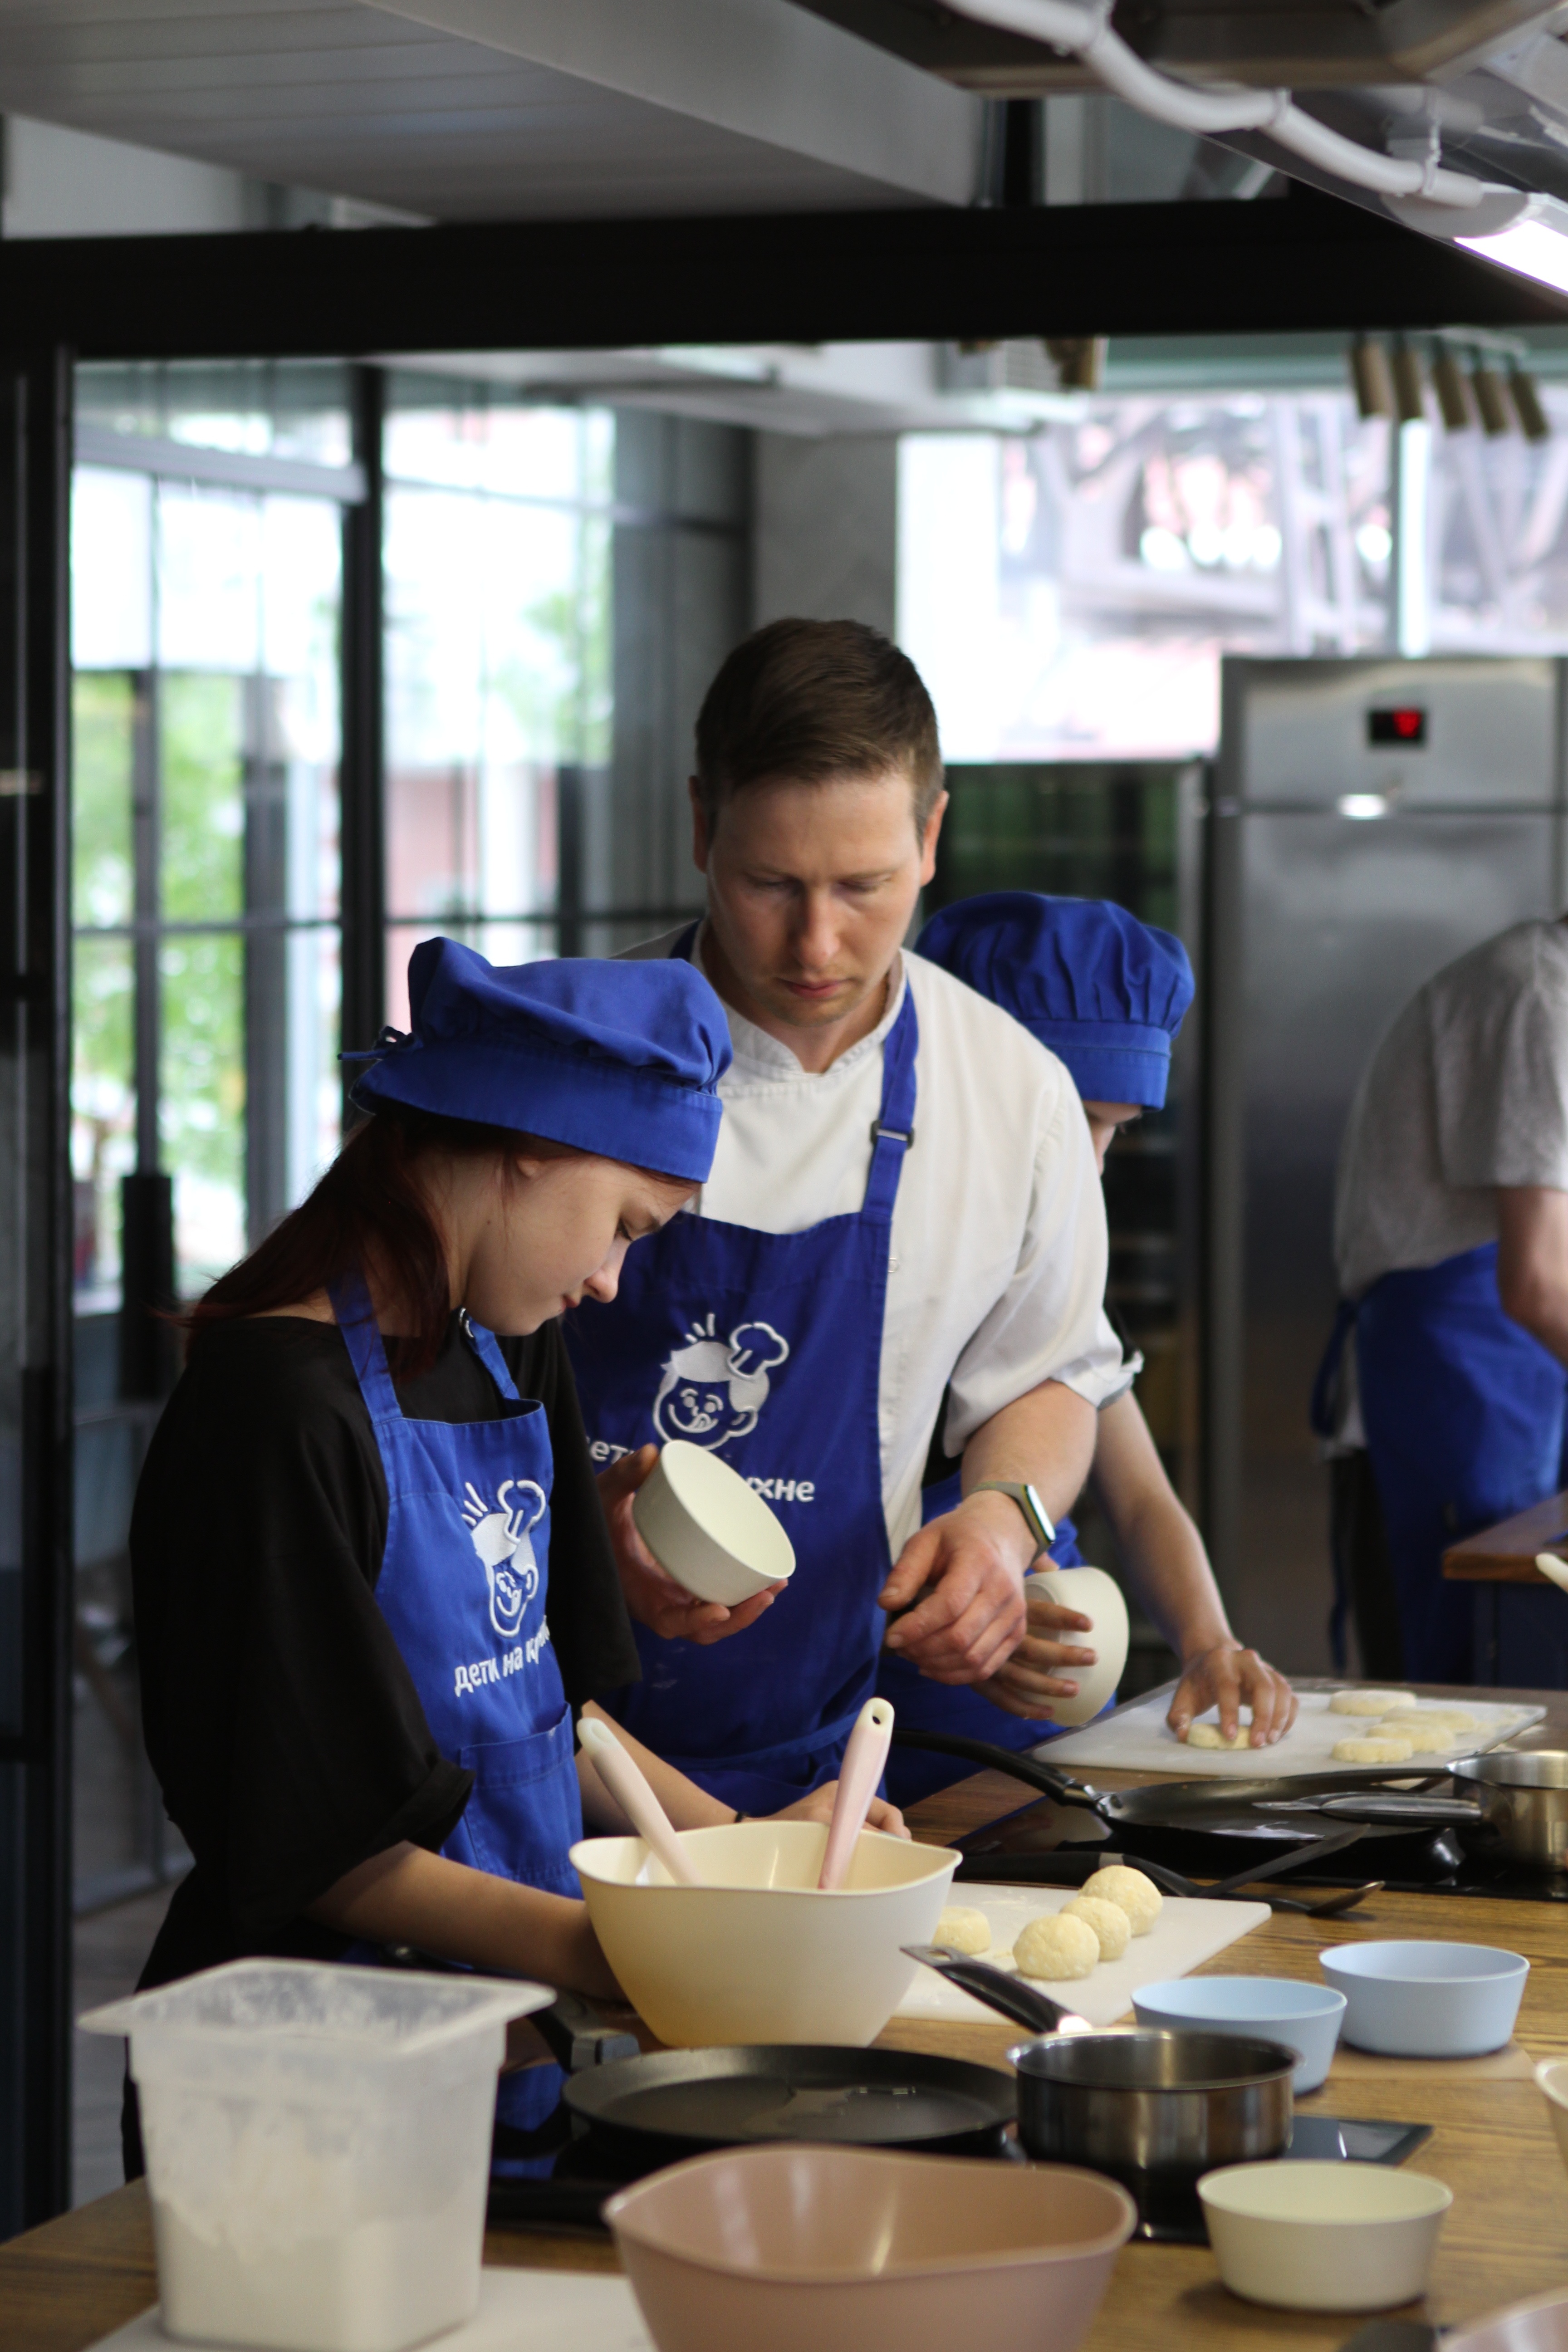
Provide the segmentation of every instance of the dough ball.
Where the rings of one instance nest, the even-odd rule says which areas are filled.
[[[1349,1764],[1400,1764],[1408,1760],[1414,1751],[1411,1738],[1404,1738],[1363,1736],[1344,1738],[1336,1743],[1331,1752],[1334,1761]]]
[[[1128,1915],[1120,1905],[1091,1895],[1080,1895],[1064,1906],[1060,1917],[1072,1917],[1085,1920],[1098,1938],[1100,1959],[1114,1962],[1125,1953],[1131,1933],[1131,1924]]]
[[[1331,1695],[1329,1703],[1329,1711],[1337,1715],[1379,1718],[1394,1711],[1415,1707],[1416,1702],[1413,1694],[1388,1690],[1361,1689],[1342,1689]]]
[[[1133,1936],[1145,1935],[1152,1927],[1162,1907],[1163,1898],[1152,1882],[1141,1871],[1118,1864],[1102,1868],[1089,1878],[1081,1890],[1083,1895],[1113,1903],[1128,1916]]]
[[[1409,1746],[1411,1754],[1416,1757],[1428,1756],[1447,1758],[1465,1748],[1467,1744],[1462,1734],[1440,1726],[1423,1728],[1412,1727],[1409,1731],[1397,1735],[1399,1741]],[[1384,1738],[1394,1735],[1384,1733]]]
[[[1215,1750],[1237,1750],[1248,1748],[1250,1739],[1250,1726],[1239,1723],[1235,1734],[1228,1740],[1224,1737],[1217,1722],[1201,1720],[1191,1724],[1185,1737],[1186,1744],[1195,1748]]]
[[[1402,1711],[1396,1720],[1405,1727],[1411,1729],[1439,1726],[1459,1732],[1470,1732],[1479,1727],[1479,1717],[1463,1707],[1420,1707],[1413,1712]]]
[[[1100,1958],[1100,1944],[1094,1928],[1081,1916],[1070,1916],[1066,1912],[1037,1916],[1022,1930],[1013,1947],[1013,1956],[1020,1974],[1051,1982],[1080,1979],[1089,1975]]]
[[[991,1927],[985,1914],[976,1907],[952,1906],[942,1910],[932,1941],[968,1956],[981,1955],[990,1949],[992,1941]]]

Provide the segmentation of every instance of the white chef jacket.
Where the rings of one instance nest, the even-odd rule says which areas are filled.
[[[1129,1384],[1120,1346],[1101,1310],[1108,1263],[1103,1199],[1086,1119],[1071,1076],[1017,1021],[930,961],[905,952],[878,1026],[820,1074],[805,1071],[791,1049],[726,1005],[734,1059],[718,1088],[725,1108],[710,1177],[687,1212],[773,1234],[795,1232],[862,1207],[870,1162],[870,1130],[881,1103],[883,1045],[910,990],[919,1023],[915,1143],[904,1159],[893,1220],[880,1365],[879,1414],[883,1503],[893,1556],[920,1525],[921,1474],[945,1387],[952,1384],[943,1444],[954,1455],[994,1413],[1051,1378],[1099,1407]],[[641,958],[670,953],[683,933],[678,929],[627,951]]]

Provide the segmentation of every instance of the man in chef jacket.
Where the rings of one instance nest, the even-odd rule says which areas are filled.
[[[706,918],[636,952],[692,957],[727,1005],[734,1054],[713,1174],[689,1209],[634,1252],[613,1305],[587,1304],[568,1318],[568,1339],[642,1660],[643,1678],[612,1702],[629,1728],[744,1814],[768,1811],[833,1774],[886,1642],[939,1682],[976,1684],[1002,1666],[1026,1631],[1022,1580],[1082,1486],[1095,1444],[1097,1405],[1121,1381],[1121,1349],[1100,1317],[1108,1247],[1094,1154],[1078,1092],[1061,1063],[1005,1013],[900,947],[933,862],[946,797],[933,708],[912,664],[888,641],[860,624],[782,621],[758,633],[729,656],[698,719],[693,856],[708,884]],[[789,1583],[732,1612],[696,1603],[658,1570],[637,1536],[629,1502],[664,1443],[707,1448],[763,1493],[791,1535],[797,1563]],[[964,1500],[921,1528],[920,1487],[935,1418],[951,1381],[948,1442],[963,1448]],[[1086,1622],[1062,1611],[1062,1667],[1092,1660],[1069,1636]]]
[[[1343,1307],[1313,1404],[1320,1432],[1351,1447],[1363,1432],[1377,1510],[1356,1513],[1357,1556],[1341,1565],[1366,1644],[1365,1613],[1390,1581],[1396,1629],[1384,1633],[1380,1672],[1441,1683],[1492,1679],[1490,1606],[1500,1606],[1498,1680],[1539,1687],[1568,1685],[1568,1612],[1555,1591],[1521,1587],[1481,1599],[1489,1618],[1477,1642],[1477,1587],[1441,1577],[1442,1552],[1465,1537],[1547,1497],[1562,1485],[1568,1356],[1568,920],[1531,920],[1484,942],[1427,980],[1396,1018],[1372,1056],[1352,1105],[1340,1156],[1334,1242]]]

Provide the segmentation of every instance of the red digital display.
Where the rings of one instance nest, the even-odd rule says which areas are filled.
[[[1424,747],[1426,741],[1427,714],[1424,708],[1405,706],[1368,712],[1368,742],[1373,748],[1393,746],[1406,748]]]

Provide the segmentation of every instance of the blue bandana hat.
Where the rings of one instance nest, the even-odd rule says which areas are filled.
[[[1144,924],[1112,902],[1004,891],[973,897],[941,910],[921,930],[915,950],[1011,1013],[1067,1065],[1083,1099],[1162,1107],[1166,1097],[1172,1044],[1195,992],[1187,950],[1174,935]]]
[[[412,1033],[384,1030],[374,1049],[340,1058],[367,1065],[351,1090],[353,1102],[369,1111],[393,1102],[455,1118],[510,1128],[696,1183],[707,1181],[722,1115],[716,1087],[731,1058],[728,1024],[721,1001],[694,964],[677,959],[623,960],[568,959],[496,968],[473,950],[443,937],[416,945],[408,965]]]

